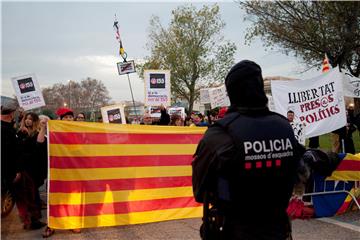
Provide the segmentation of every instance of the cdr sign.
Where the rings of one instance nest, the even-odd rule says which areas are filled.
[[[132,61],[122,62],[117,63],[117,66],[119,75],[127,74],[136,72],[135,68],[135,64],[133,59]]]

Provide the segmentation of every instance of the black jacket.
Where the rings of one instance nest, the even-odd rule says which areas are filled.
[[[159,122],[159,125],[169,125],[170,121],[170,116],[167,112],[166,109],[162,109],[164,110],[161,110],[161,114]]]
[[[240,234],[246,235],[247,231],[255,231],[256,227],[272,224],[280,226],[279,234],[285,234],[288,221],[286,210],[296,179],[296,172],[305,149],[296,140],[291,126],[285,117],[264,109],[259,111],[233,112],[209,128],[200,142],[196,151],[193,163],[193,190],[196,201],[203,202],[205,192],[209,192],[214,196],[210,201],[221,208],[229,222],[236,223],[237,227],[250,227]],[[236,238],[237,230],[226,237]],[[273,238],[269,237],[268,239],[283,239],[278,235]],[[271,232],[276,228],[270,228]],[[257,239],[250,237],[246,239]]]
[[[19,132],[18,134],[20,143],[21,151],[21,156],[20,154],[21,162],[21,166],[22,170],[27,172],[34,181],[35,185],[38,187],[42,185],[47,177],[47,144],[46,140],[42,143],[37,142],[38,133],[34,134],[34,136],[29,136],[25,133]]]
[[[16,173],[20,171],[19,166],[19,143],[17,135],[12,123],[1,121],[1,175],[3,184],[11,184],[15,177]]]

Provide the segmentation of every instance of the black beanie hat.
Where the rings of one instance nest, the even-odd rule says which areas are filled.
[[[247,60],[243,60],[233,66],[227,75],[225,79],[225,83],[229,98],[232,106],[243,107],[251,108],[266,107],[268,100],[265,94],[264,90],[264,86],[261,69],[259,65],[254,62]]]

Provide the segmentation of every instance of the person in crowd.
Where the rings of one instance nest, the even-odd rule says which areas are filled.
[[[152,119],[152,118],[149,112],[145,112],[144,116],[143,114],[143,119],[141,120],[143,120],[142,124],[145,125],[151,125],[153,124]]]
[[[304,147],[297,142],[288,120],[283,116],[268,110],[267,105],[268,100],[264,91],[264,85],[260,66],[251,61],[245,60],[234,65],[226,76],[225,83],[231,105],[224,118],[218,121],[209,128],[200,142],[194,155],[192,181],[194,196],[197,202],[204,203],[204,209],[203,224],[200,230],[202,239],[237,239],[256,240],[254,239],[280,240],[291,239],[291,227],[286,210],[293,191],[297,174],[303,172],[303,165],[300,159],[305,156],[310,163],[321,157],[325,162],[332,157],[336,163],[330,166],[325,174],[331,174],[339,160],[337,155],[328,155],[318,150],[306,151]],[[325,169],[320,165],[317,169]],[[264,204],[264,195],[266,199],[266,204]]]
[[[21,170],[19,179],[15,184],[16,203],[19,215],[24,225],[24,229],[38,229],[46,225],[46,224],[40,221],[41,217],[41,201],[39,191],[39,187],[43,185],[46,178],[47,166],[46,142],[45,144],[45,148],[41,146],[44,141],[40,142],[38,140],[40,127],[40,123],[38,115],[32,112],[28,112],[23,117],[18,134],[20,145],[21,154],[20,157],[21,161],[20,166]]]
[[[60,120],[69,121],[74,121],[74,113],[72,109],[67,108],[63,107],[65,108],[59,108],[56,112]],[[42,234],[43,238],[47,238],[51,236],[55,233],[55,230],[47,226]],[[72,229],[71,231],[74,233],[81,233],[81,229]]]
[[[337,145],[333,148],[333,151],[338,153],[342,152],[346,153],[350,153],[354,154],[355,152],[355,148],[354,143],[352,138],[352,134],[356,131],[356,125],[352,123],[351,118],[348,111],[346,111],[347,121],[346,125],[345,126],[334,131],[332,132],[338,136],[338,141]]]
[[[195,127],[196,126],[193,122],[191,116],[187,116],[189,117],[186,117],[184,122],[184,126],[188,126]]]
[[[58,116],[60,120],[71,121],[75,120],[74,119],[74,114],[73,110],[72,110],[68,108],[63,107],[59,108],[56,112],[56,113]]]
[[[228,109],[226,108],[228,107],[223,107],[219,109],[219,111],[217,119],[219,120],[223,118],[224,118],[225,115]]]
[[[86,121],[86,117],[85,113],[81,112],[77,114],[75,120],[76,121]]]
[[[208,124],[205,120],[203,115],[200,113],[196,114],[194,114],[193,119],[193,121],[195,125],[200,127],[204,127],[208,126]]]
[[[170,121],[170,115],[168,114],[166,109],[164,105],[161,105],[161,114],[159,122],[159,125],[169,125]]]
[[[184,126],[184,124],[180,115],[176,114],[174,114],[171,116],[171,120],[170,125],[173,126]]]
[[[309,140],[309,148],[311,148],[316,149],[320,147],[319,138],[319,136],[313,136],[315,137],[310,137]]]
[[[208,121],[208,124],[209,126],[213,124],[214,122],[214,116],[213,116],[211,111],[208,110],[206,113]]]
[[[20,161],[19,155],[20,151],[18,138],[14,126],[15,121],[14,120],[17,105],[15,101],[7,101],[1,103],[1,161],[1,193],[4,194],[8,192],[10,196],[14,196],[14,187],[13,183],[20,178],[19,160]],[[2,209],[5,207],[1,205]]]
[[[354,118],[352,109],[347,109],[346,113],[347,115],[347,123],[345,127],[345,136],[343,136],[343,138],[345,150],[346,153],[350,153],[355,154],[356,151],[355,148],[352,136],[353,134],[356,130],[356,126],[354,123]]]

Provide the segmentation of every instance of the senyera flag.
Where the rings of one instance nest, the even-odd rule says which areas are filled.
[[[327,180],[346,181],[360,181],[360,153],[356,154],[339,154],[342,159],[342,160],[337,168]]]
[[[49,121],[49,194],[48,223],[50,228],[64,229],[86,228],[145,223],[176,219],[202,217],[202,206],[194,201],[191,179],[191,166],[192,156],[200,139],[206,129],[202,128],[159,126],[149,126],[74,122],[62,121]]]

